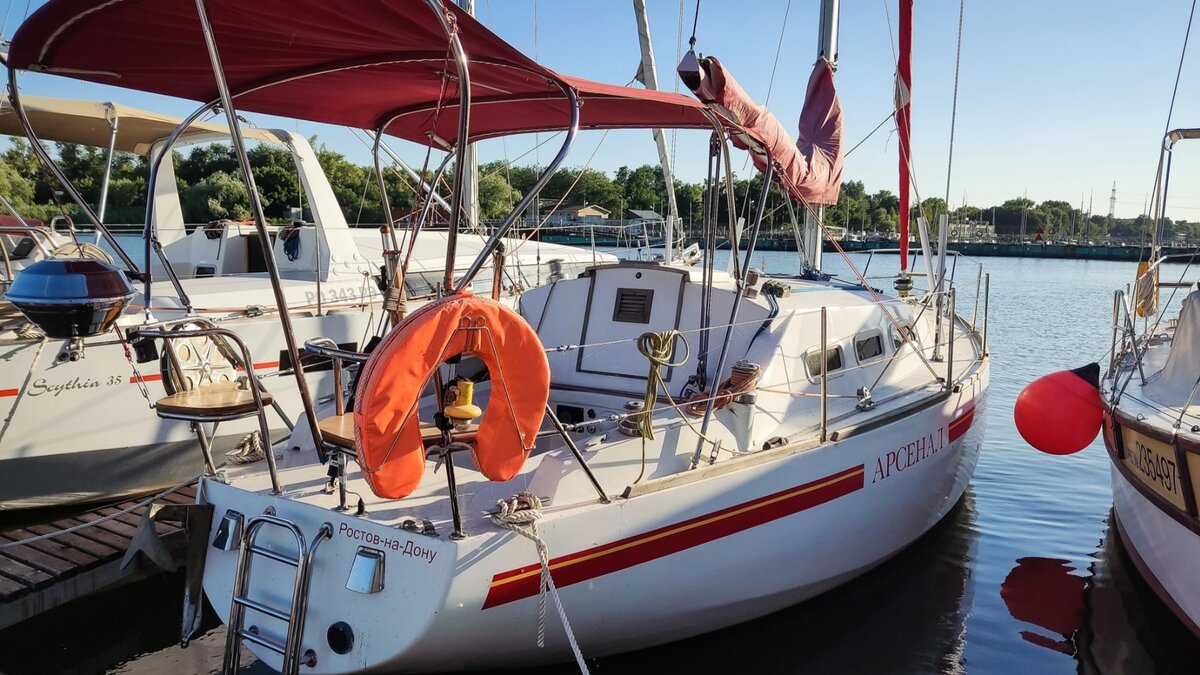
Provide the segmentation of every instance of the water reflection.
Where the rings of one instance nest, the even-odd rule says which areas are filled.
[[[1018,634],[1025,642],[1075,658],[1079,673],[1127,673],[1131,674],[1196,672],[1200,665],[1200,645],[1157,598],[1132,566],[1113,527],[1110,513],[1107,530],[1093,561],[1084,575],[1066,560],[1037,557],[1020,558],[1002,583],[1000,594],[1011,616],[1023,624]]]

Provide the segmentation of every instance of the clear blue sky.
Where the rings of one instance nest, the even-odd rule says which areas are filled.
[[[1137,3],[1108,0],[974,0],[966,6],[950,201],[988,207],[1026,192],[1032,200],[1063,199],[1077,205],[1094,191],[1093,212],[1106,214],[1112,182],[1117,182],[1117,216],[1140,214],[1152,183],[1191,0],[1159,0]],[[793,134],[816,47],[818,0],[703,1],[697,34],[699,52],[719,57],[759,102],[766,101]],[[580,2],[565,0],[477,0],[477,18],[518,48],[560,72],[617,84],[629,83],[640,61],[631,1]],[[950,0],[916,0],[913,87],[913,151],[920,196],[945,196],[959,4]],[[847,143],[856,145],[891,112],[894,69],[895,1],[843,3],[838,84],[845,110]],[[567,164],[591,166],[605,171],[657,161],[649,132],[583,133]],[[190,103],[49,76],[25,74],[22,88],[31,94],[110,100],[182,116],[193,108]],[[862,180],[869,191],[896,190],[896,139],[890,121],[848,158],[844,178]],[[678,0],[648,0],[661,87],[673,89],[681,10]],[[1180,144],[1173,175],[1172,217],[1200,221],[1200,143]],[[368,163],[370,154],[347,129],[249,115],[259,126],[279,126],[310,134],[359,163]],[[1190,45],[1171,126],[1200,126],[1200,44]],[[678,132],[675,173],[685,181],[700,181],[704,170],[705,134]],[[535,145],[532,137],[481,143],[481,159],[518,158]],[[27,3],[14,0],[5,33],[12,35]],[[683,39],[685,50],[696,0],[685,0]],[[422,151],[398,141],[393,145],[418,163]],[[544,163],[557,148],[553,141],[536,154]],[[773,86],[770,76],[782,34]],[[533,163],[533,153],[519,161]]]

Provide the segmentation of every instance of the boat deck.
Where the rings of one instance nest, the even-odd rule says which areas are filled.
[[[154,566],[139,560],[122,571],[121,562],[149,505],[119,515],[109,520],[101,520],[137,505],[139,500],[130,501],[96,509],[44,524],[13,528],[0,532],[0,629],[8,627],[85,595],[115,584],[150,574]],[[155,523],[158,534],[170,548],[184,544],[184,530],[174,523]],[[189,486],[164,496],[160,501],[165,503],[190,504],[195,502],[195,486]]]

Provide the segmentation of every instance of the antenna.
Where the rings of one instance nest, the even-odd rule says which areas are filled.
[[[1117,198],[1116,185],[1114,180],[1109,203],[1109,209],[1107,219],[1107,228],[1111,234],[1112,219],[1113,220]]]

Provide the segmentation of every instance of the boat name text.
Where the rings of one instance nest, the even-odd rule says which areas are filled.
[[[946,428],[942,427],[933,433],[921,437],[877,458],[875,470],[872,483],[891,477],[894,473],[898,473],[935,454],[945,447],[945,440]]]
[[[90,389],[121,384],[124,378],[120,375],[112,375],[104,379],[96,379],[76,377],[65,382],[53,384],[48,383],[45,378],[39,378],[30,383],[27,394],[31,396],[39,396],[50,392],[54,398],[67,391]]]
[[[394,551],[406,556],[426,560],[429,564],[433,563],[437,552],[430,548],[422,547],[410,540],[399,540],[381,536],[376,533],[354,528],[345,523],[341,523],[338,530],[338,534],[347,538],[367,543]]]

